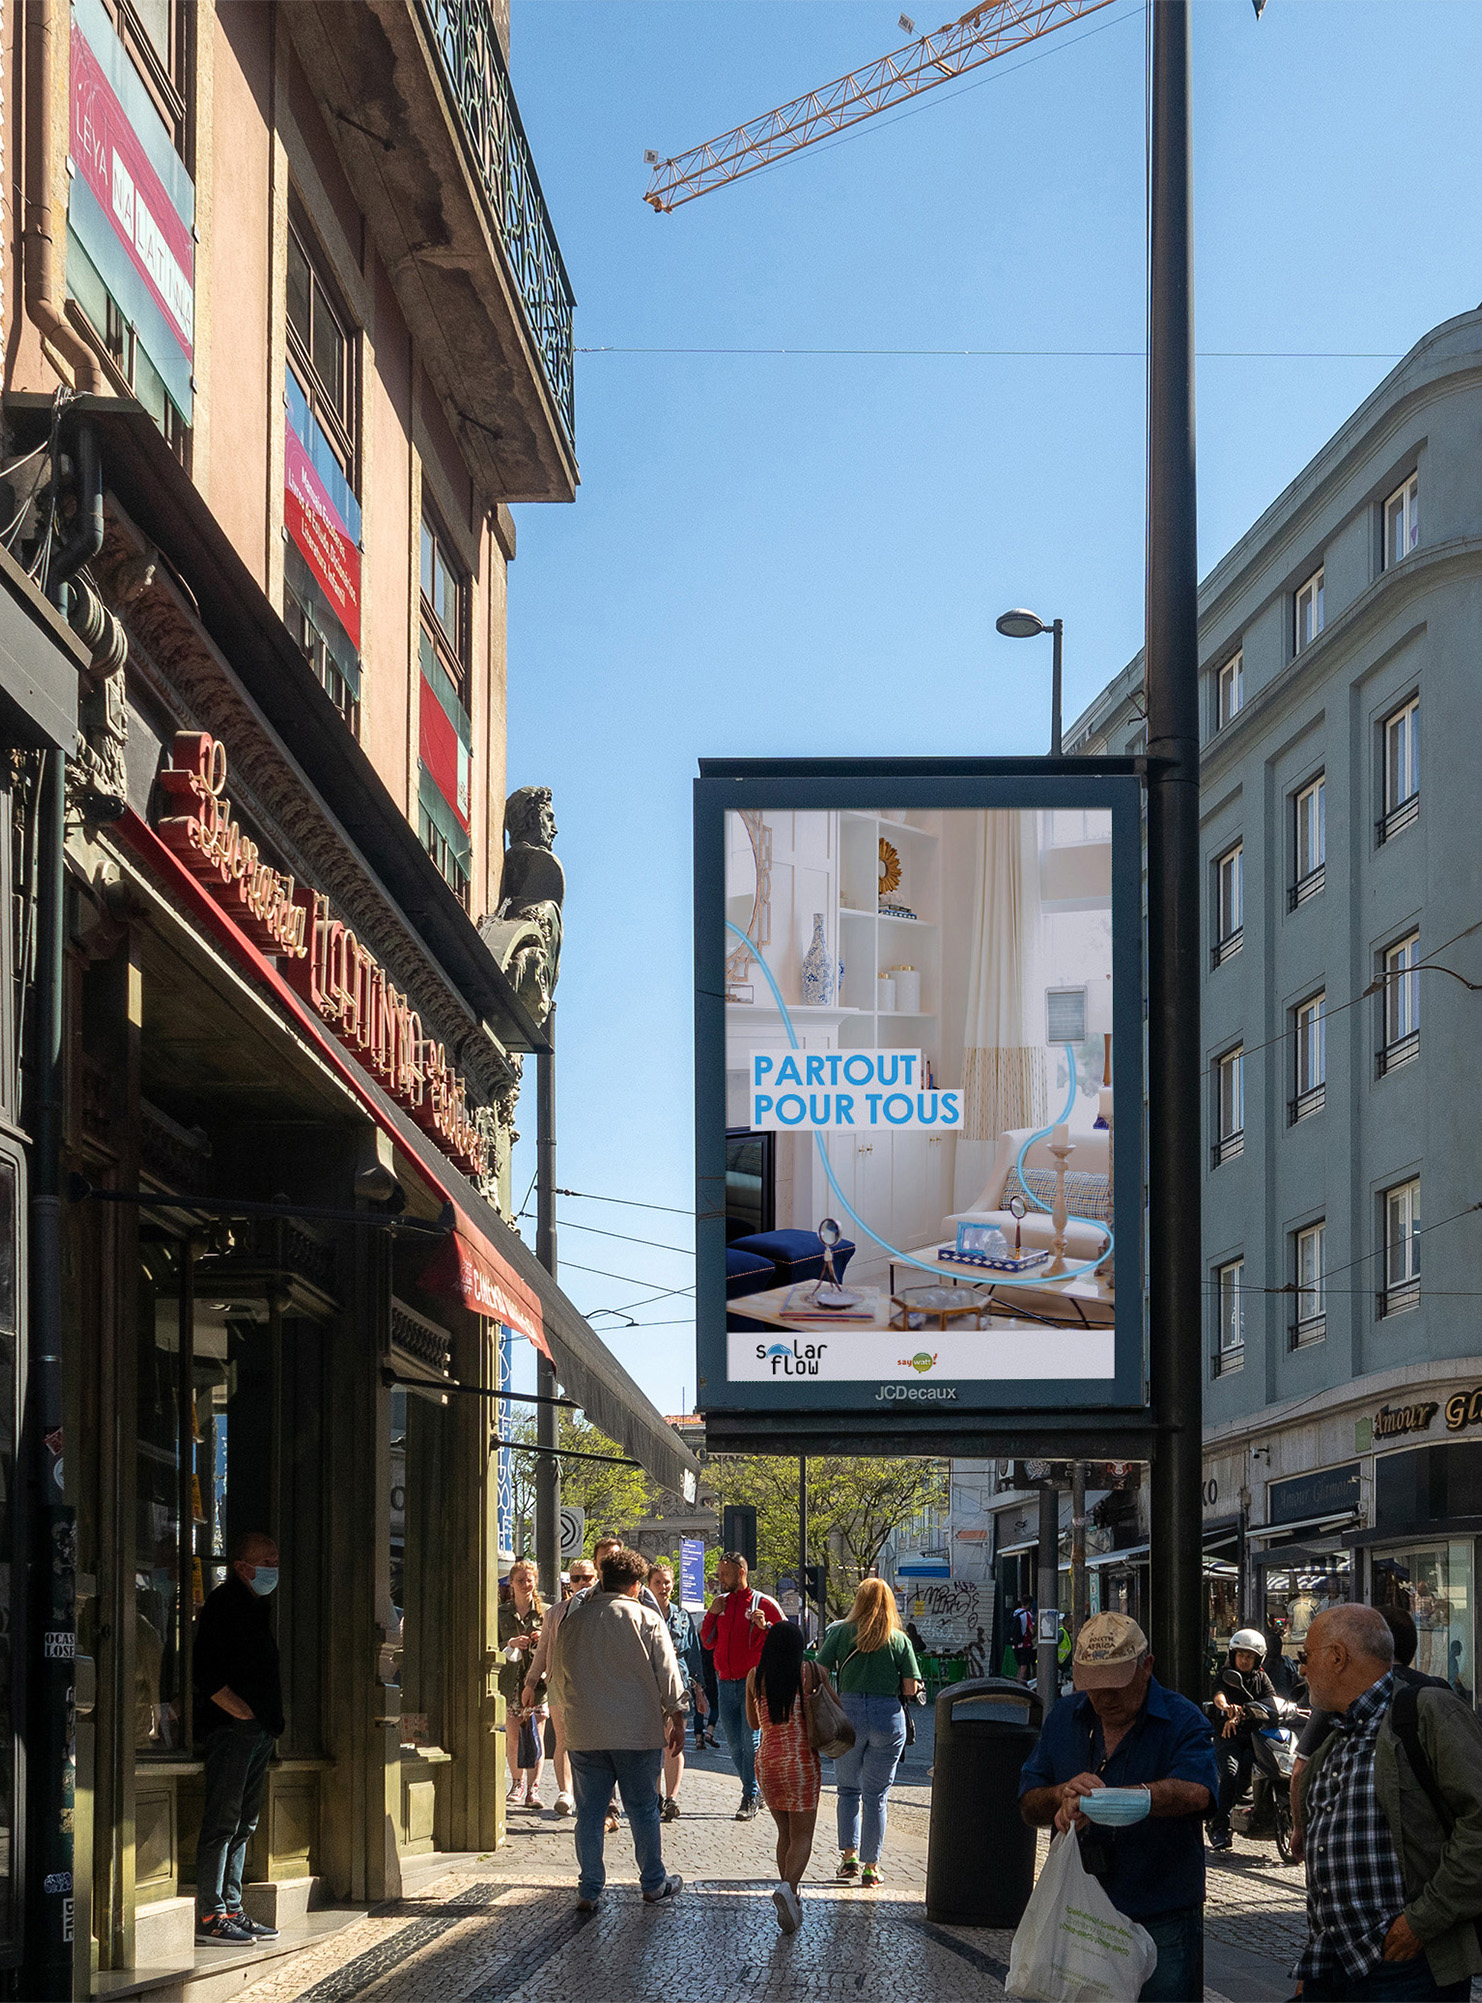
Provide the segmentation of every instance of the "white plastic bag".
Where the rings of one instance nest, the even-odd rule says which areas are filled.
[[[1074,1833],[1056,1836],[1013,1940],[1006,1993],[1031,2003],[1134,2003],[1157,1962],[1157,1949],[1148,1932],[1114,1908],[1101,1884],[1085,1870]]]

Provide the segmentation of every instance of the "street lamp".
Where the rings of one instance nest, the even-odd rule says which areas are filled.
[[[1049,633],[1053,636],[1051,756],[1061,756],[1062,740],[1062,668],[1063,622],[1059,617],[1047,623],[1033,612],[1022,608],[1008,610],[996,620],[996,630],[1007,638],[1032,638]]]

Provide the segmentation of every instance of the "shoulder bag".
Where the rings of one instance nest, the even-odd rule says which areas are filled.
[[[1445,1838],[1449,1839],[1455,1824],[1455,1816],[1442,1794],[1435,1773],[1420,1737],[1417,1686],[1401,1682],[1391,1703],[1389,1721],[1396,1737],[1403,1748],[1414,1775],[1430,1802]],[[1473,1916],[1473,1925],[1482,1946],[1482,1914]]]
[[[820,1674],[817,1686],[807,1699],[805,1712],[808,1743],[813,1750],[825,1757],[835,1760],[854,1747],[856,1736],[855,1729],[831,1687],[826,1674]],[[856,1648],[840,1667],[840,1673],[858,1651]]]

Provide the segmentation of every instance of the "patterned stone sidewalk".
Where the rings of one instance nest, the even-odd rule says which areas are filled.
[[[869,1893],[834,1883],[833,1796],[827,1789],[820,1813],[820,1839],[804,1888],[807,1921],[794,1938],[779,1935],[769,1893],[775,1877],[770,1819],[735,1823],[738,1786],[729,1766],[710,1754],[685,1779],[682,1820],[664,1828],[666,1862],[685,1877],[685,1893],[671,1906],[647,1909],[640,1900],[626,1824],[608,1843],[609,1888],[596,1915],[575,1912],[571,1822],[514,1811],[509,1842],[500,1852],[427,1883],[417,1896],[359,1919],[318,1946],[268,1965],[241,2003],[537,2003],[747,2003],[760,1996],[786,2003],[839,1998],[864,2003],[1003,1998],[1011,1936],[1004,1932],[935,1926],[923,1912],[930,1784],[919,1764],[892,1796],[883,1888]],[[1300,1934],[1301,1874],[1268,1867],[1269,1849],[1243,1844],[1211,1873],[1209,1926],[1212,1963],[1227,1936],[1243,1959],[1285,1953],[1289,1935]],[[1274,1962],[1267,1981],[1206,1989],[1208,2003],[1234,1996],[1277,1999],[1291,1993]]]

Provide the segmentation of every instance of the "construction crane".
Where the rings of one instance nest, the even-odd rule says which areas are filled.
[[[654,172],[644,198],[660,214],[963,74],[1112,4],[1114,0],[991,0],[953,22],[868,65],[665,161],[645,155]],[[901,26],[912,26],[903,14]]]

